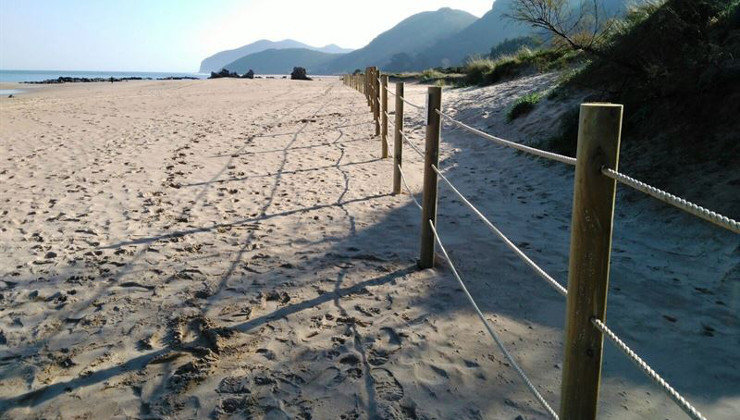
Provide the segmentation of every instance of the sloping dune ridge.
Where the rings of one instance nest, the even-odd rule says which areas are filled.
[[[0,417],[7,418],[451,418],[540,419],[546,415],[486,333],[443,260],[435,270],[416,269],[420,216],[408,194],[392,195],[392,162],[380,157],[380,147],[364,97],[332,77],[310,82],[283,80],[217,80],[68,85],[40,89],[0,101]],[[737,239],[731,234],[666,207],[619,190],[616,215],[608,323],[710,419],[731,419],[740,411]],[[555,409],[559,403],[565,300],[533,274],[444,187],[440,185],[439,232],[469,289],[520,365]],[[441,164],[448,177],[521,248],[562,284],[566,284],[573,169],[545,163],[444,127]],[[444,90],[446,111],[464,121],[519,142],[543,137],[564,108],[540,106],[537,113],[513,124],[505,123],[506,108],[519,96],[554,83],[556,75],[541,75],[480,89]],[[613,347],[606,343],[600,419],[683,418],[683,413]],[[421,184],[421,161],[410,148],[404,149],[404,170],[417,197]],[[422,115],[407,107],[406,122],[413,140],[423,146]],[[408,85],[406,97],[423,105],[426,86]]]

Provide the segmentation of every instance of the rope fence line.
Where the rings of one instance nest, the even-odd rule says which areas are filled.
[[[608,168],[602,168],[602,173],[606,176],[666,203],[697,217],[703,219],[728,230],[735,233],[740,233],[740,223],[728,217],[722,215],[667,192],[651,186],[643,182]]]
[[[522,260],[559,293],[563,296],[567,296],[567,289],[546,272],[530,258],[505,235],[462,194],[442,173],[436,166],[432,165],[432,168],[468,208],[483,221],[491,231],[495,234]]]
[[[591,321],[595,328],[608,337],[615,345],[621,351],[641,370],[661,388],[665,391],[676,404],[690,417],[695,420],[708,420],[672,387],[609,328],[605,323],[598,319],[592,317]]]
[[[418,202],[408,184],[404,173],[401,167],[401,165],[396,165],[397,168],[400,174],[402,182],[409,194],[415,205],[421,210],[422,208],[421,204]]]
[[[447,263],[450,268],[453,275],[455,277],[472,306],[488,332],[518,375],[539,402],[552,418],[558,419],[559,417],[539,392],[509,352],[500,338],[483,314],[458,273],[451,260],[438,234],[432,221],[428,220],[435,239],[441,250]]]
[[[406,98],[402,97],[401,96],[401,100],[405,103],[417,109],[422,110],[426,107],[422,106],[413,103],[407,100]]]
[[[492,141],[500,145],[506,146],[536,156],[561,162],[570,165],[576,165],[576,159],[574,158],[535,148],[511,141],[500,138],[484,132],[461,122],[446,114],[438,110],[435,110],[439,115],[455,125],[472,133],[478,136]]]
[[[425,153],[423,152],[416,146],[413,143],[407,136],[405,132],[402,131],[400,132],[402,137],[411,148],[423,159],[424,159],[425,155]]]
[[[673,388],[601,321],[605,315],[614,208],[614,183],[605,183],[607,177],[674,206],[688,213],[739,234],[740,226],[736,221],[611,169],[616,166],[622,118],[622,106],[613,104],[582,104],[579,132],[578,158],[557,154],[500,138],[461,122],[441,111],[441,87],[428,87],[427,106],[423,107],[406,100],[403,95],[403,83],[396,83],[396,117],[403,123],[403,103],[418,109],[433,108],[435,112],[427,115],[425,152],[416,147],[401,126],[393,123],[398,158],[394,166],[394,184],[400,180],[423,216],[420,269],[434,267],[434,244],[438,245],[454,275],[488,331],[529,389],[552,418],[559,418],[513,359],[477,305],[453,264],[436,230],[437,198],[437,177],[441,178],[467,207],[527,265],[567,300],[565,354],[560,411],[563,418],[595,418],[598,401],[603,340],[604,334],[669,396],[693,420],[706,420],[701,413]],[[569,295],[568,290],[540,267],[507,237],[477,208],[473,205],[441,171],[438,166],[442,119],[477,136],[532,155],[576,166],[569,274],[568,284],[580,292]],[[405,141],[425,162],[423,200],[418,202],[409,186],[401,165],[401,146]],[[382,107],[384,118],[383,148],[389,117],[387,95],[380,95],[373,83],[366,82],[364,86],[371,89],[377,97],[366,97],[375,114],[377,130],[378,107]],[[595,166],[595,156],[605,152],[606,164],[597,175],[586,169]],[[599,368],[594,370],[594,361],[586,361],[582,355],[589,349]],[[362,92],[363,76],[349,80]],[[387,85],[378,77],[379,85],[389,93]],[[583,348],[584,343],[599,343],[593,348]],[[376,74],[377,69],[371,66],[366,73]],[[394,191],[400,194],[400,187],[394,186]],[[595,385],[584,388],[583,383]]]

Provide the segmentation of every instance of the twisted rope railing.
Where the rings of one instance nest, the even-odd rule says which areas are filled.
[[[403,185],[409,194],[415,205],[421,210],[422,208],[421,204],[418,202],[408,184],[404,173],[401,167],[401,165],[396,165],[399,171]]]
[[[706,420],[706,418],[682,396],[672,387],[656,372],[628,346],[610,329],[600,319],[592,318],[591,321],[594,326],[611,340],[616,346],[620,350],[641,370],[670,396],[673,401],[690,417],[695,420]]]
[[[415,104],[409,101],[404,97],[400,97],[403,102],[417,109],[421,110],[425,108],[425,107]]]
[[[606,176],[646,194],[695,216],[735,233],[740,233],[740,223],[728,217],[722,215],[667,192],[651,186],[643,182],[608,168],[602,168],[602,173]]]
[[[424,152],[421,151],[418,147],[414,145],[412,141],[409,139],[404,131],[401,131],[400,133],[402,137],[411,148],[423,159],[425,156]]]
[[[436,166],[432,165],[432,168],[468,208],[495,234],[523,261],[531,268],[543,279],[559,293],[563,296],[567,296],[567,289],[564,287],[532,260],[505,235],[462,194],[442,173]]]
[[[736,233],[740,233],[740,224],[734,220],[623,174],[608,168],[602,168],[602,173],[608,177],[678,208],[688,213]],[[706,420],[704,416],[672,387],[600,320],[592,317],[591,322],[595,328],[608,338],[649,377],[688,415],[695,420]],[[432,220],[428,220],[434,239],[439,246],[453,274],[491,336],[524,382],[551,417],[558,419],[557,415],[547,403],[515,361],[478,307],[451,261]],[[563,296],[568,296],[568,290],[541,268],[509,239],[452,184],[436,165],[431,165],[431,169],[443,180],[469,209],[477,216],[523,261],[551,286]],[[454,125],[485,139],[535,156],[553,160],[570,165],[574,165],[578,161],[574,158],[534,148],[497,137],[474,128],[455,119],[435,108],[437,114]],[[402,181],[417,208],[424,209],[414,196],[408,184],[400,164],[396,164]],[[404,131],[399,130],[402,139],[423,159],[426,154],[413,144]],[[391,93],[407,104],[418,109],[426,108],[415,104],[392,92]],[[389,119],[389,114],[384,110],[385,116]]]
[[[492,141],[500,145],[516,149],[523,152],[536,156],[561,162],[570,165],[575,165],[577,159],[551,152],[546,151],[503,139],[481,131],[461,122],[446,114],[438,110],[435,110],[439,115],[455,125],[468,131],[478,136]]]
[[[558,419],[559,417],[536,388],[509,352],[480,309],[455,268],[437,232],[433,222],[430,219],[428,222],[433,233],[434,237],[442,252],[448,265],[479,318],[484,324],[486,329],[495,342],[518,375],[522,380],[538,401],[553,419]]]

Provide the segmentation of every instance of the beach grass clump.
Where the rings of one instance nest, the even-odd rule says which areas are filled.
[[[507,120],[510,122],[519,117],[523,115],[527,114],[532,111],[542,98],[542,94],[538,93],[530,93],[519,98],[512,106],[507,113]]]
[[[562,48],[532,49],[527,46],[523,46],[513,54],[499,56],[495,59],[487,58],[474,58],[469,60],[465,68],[465,82],[469,85],[475,85],[484,86],[489,85],[528,74],[533,74],[557,70],[562,70],[570,68],[572,64],[582,58],[582,53]]]
[[[435,69],[427,69],[422,71],[419,77],[420,82],[424,83],[427,82],[432,82],[440,79],[444,79],[446,76],[445,74]]]
[[[486,58],[474,58],[468,61],[465,67],[466,83],[473,85],[482,85],[488,74],[489,74],[496,68],[496,61]]]

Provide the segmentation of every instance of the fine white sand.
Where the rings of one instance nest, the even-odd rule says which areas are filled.
[[[544,413],[489,338],[441,258],[438,270],[416,270],[420,214],[407,195],[391,196],[392,162],[382,158],[363,96],[333,79],[304,82],[284,80],[224,80],[78,84],[45,88],[0,101],[0,413],[9,418],[209,417],[302,418],[546,418]],[[652,201],[620,192],[616,214],[608,322],[626,341],[710,418],[734,418],[740,408],[738,242],[735,236]],[[440,184],[439,232],[469,288],[524,370],[556,409],[559,404],[564,301],[518,259]],[[564,284],[566,279],[573,169],[530,158],[445,127],[441,164],[453,182],[539,264]],[[567,104],[546,102],[530,115],[508,125],[504,111],[518,95],[552,85],[555,75],[545,75],[482,89],[445,90],[445,106],[464,121],[516,141],[530,142],[545,137]],[[600,414],[603,419],[684,418],[680,409],[607,343]],[[420,191],[421,160],[406,146],[403,163],[411,188]],[[422,146],[421,115],[407,107],[407,126]],[[407,97],[423,105],[425,86],[407,86]]]

